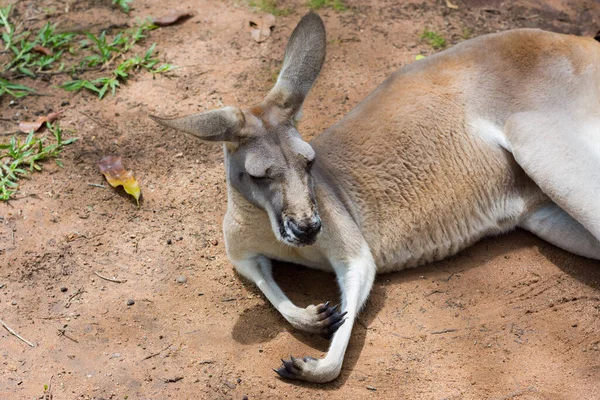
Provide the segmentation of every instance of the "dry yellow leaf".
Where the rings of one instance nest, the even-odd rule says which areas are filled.
[[[105,177],[109,184],[113,187],[123,186],[124,190],[135,198],[139,208],[139,200],[141,193],[139,183],[135,178],[132,172],[124,169],[121,157],[109,155],[102,158],[98,164],[100,171]]]

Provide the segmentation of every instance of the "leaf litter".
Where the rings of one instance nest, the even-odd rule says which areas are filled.
[[[32,131],[37,132],[46,122],[51,123],[57,120],[64,111],[65,110],[58,110],[60,111],[50,113],[50,114],[38,117],[36,121],[31,122],[23,121],[19,123],[19,130],[24,133],[28,133]]]
[[[136,200],[138,206],[139,208],[139,200],[141,193],[139,183],[135,178],[132,171],[127,171],[123,166],[121,157],[117,156],[109,155],[102,158],[98,164],[100,171],[105,177],[109,184],[113,187],[123,186],[125,192],[133,196]]]

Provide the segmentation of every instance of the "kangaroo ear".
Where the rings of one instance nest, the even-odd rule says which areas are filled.
[[[325,59],[326,45],[326,36],[324,24],[317,14],[310,12],[303,17],[294,30],[288,42],[282,67],[275,86],[268,94],[266,100],[285,110],[288,118],[296,116],[300,111],[303,101],[316,80]]]
[[[153,120],[164,126],[182,131],[193,135],[201,139],[209,141],[214,141],[233,142],[237,141],[238,135],[244,123],[244,116],[240,109],[235,107],[226,107],[221,109],[195,114],[180,118],[172,119],[165,119],[150,115]]]

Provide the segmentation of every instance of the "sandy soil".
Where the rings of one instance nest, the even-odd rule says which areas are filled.
[[[114,96],[100,101],[89,93],[71,94],[52,88],[65,77],[52,77],[49,82],[24,80],[52,97],[26,97],[10,107],[8,98],[0,98],[0,114],[2,131],[15,130],[17,122],[69,102],[61,124],[81,140],[64,151],[64,170],[46,162],[45,171],[24,182],[16,200],[0,205],[0,319],[36,345],[33,349],[0,329],[0,399],[35,399],[43,397],[44,385],[51,384],[53,399],[278,399],[284,398],[479,399],[600,399],[600,263],[570,255],[522,231],[484,241],[450,259],[421,268],[379,277],[350,343],[341,377],[328,385],[313,385],[279,380],[273,371],[287,355],[320,356],[327,350],[327,341],[292,330],[256,289],[235,274],[225,255],[220,227],[227,201],[221,149],[157,127],[147,114],[180,115],[226,105],[249,105],[260,100],[274,81],[287,39],[306,7],[303,0],[281,2],[295,13],[278,19],[273,35],[261,45],[251,39],[247,20],[257,14],[242,1],[136,0],[130,17],[108,7],[109,1],[77,1],[64,13],[66,1],[19,1],[17,8],[32,27],[44,23],[44,13],[53,8],[51,19],[67,28],[100,29],[177,8],[194,12],[194,17],[185,23],[151,32],[147,43],[156,42],[162,58],[182,67],[170,78],[139,73]],[[600,27],[600,3],[589,0],[538,2],[534,1],[454,0],[459,10],[448,9],[444,2],[348,1],[350,12],[320,11],[328,30],[328,57],[322,74],[306,103],[300,130],[309,139],[337,121],[392,71],[434,51],[418,37],[426,26],[441,33],[453,43],[484,33],[525,26],[593,36]],[[306,305],[338,298],[333,276],[288,265],[278,265],[277,278],[295,302]],[[143,199],[141,207],[117,190],[87,185],[104,183],[95,164],[106,154],[120,154],[142,183]],[[128,280],[125,284],[103,281],[93,272]],[[179,275],[187,276],[185,285],[175,282]]]

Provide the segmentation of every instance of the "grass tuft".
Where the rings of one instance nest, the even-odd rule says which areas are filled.
[[[64,146],[69,145],[78,139],[74,138],[64,140],[62,130],[57,123],[53,124],[47,122],[46,125],[54,140],[53,144],[48,142],[48,137],[37,137],[32,130],[23,143],[15,135],[6,143],[0,143],[0,200],[5,201],[9,200],[17,191],[19,186],[18,181],[22,178],[27,177],[31,172],[43,170],[39,162],[49,158],[54,158],[58,166],[63,167],[62,163],[58,157],[62,151]]]
[[[6,93],[16,98],[20,98],[35,93],[35,90],[31,88],[11,82],[3,78],[0,78],[0,96]]]
[[[106,70],[116,60],[122,57],[146,37],[146,32],[158,28],[151,21],[144,22],[132,29],[120,32],[110,38],[104,30],[98,36],[88,32],[84,35],[73,33],[56,33],[56,24],[47,23],[37,32],[18,32],[10,18],[12,5],[0,9],[0,20],[1,38],[7,52],[11,55],[10,59],[0,67],[0,71],[5,74],[11,74],[11,79],[0,78],[0,96],[4,94],[19,98],[36,92],[32,89],[14,82],[14,78],[18,79],[25,76],[35,78],[40,74],[59,74],[63,73],[73,75],[93,70]],[[128,79],[131,73],[138,70],[145,70],[154,74],[171,72],[176,67],[170,64],[160,64],[154,54],[155,43],[146,52],[144,56],[134,56],[123,61],[107,75],[93,79],[76,79],[65,82],[58,87],[68,91],[77,91],[84,89],[96,93],[101,100],[109,91],[114,95],[120,84]],[[76,57],[77,62],[67,68],[61,58],[66,52]],[[118,3],[128,4],[129,0]]]
[[[426,40],[434,49],[439,50],[445,48],[447,43],[446,42],[445,38],[440,35],[436,32],[425,29],[421,35],[420,36],[421,40]]]
[[[330,8],[336,11],[345,11],[349,8],[344,4],[343,0],[308,0],[308,6],[313,10],[317,10],[321,8]]]
[[[96,93],[101,100],[110,89],[112,95],[114,95],[120,83],[126,81],[133,71],[143,69],[148,71],[154,74],[159,73],[165,73],[177,68],[170,64],[163,64],[159,65],[159,60],[153,57],[156,44],[153,44],[146,52],[143,57],[137,55],[122,62],[112,72],[111,76],[98,78],[93,80],[74,80],[63,83],[59,87],[67,91],[78,91],[84,89]]]
[[[131,9],[130,4],[134,1],[132,0],[112,0],[112,4],[118,6],[121,11],[125,13],[129,13]]]

